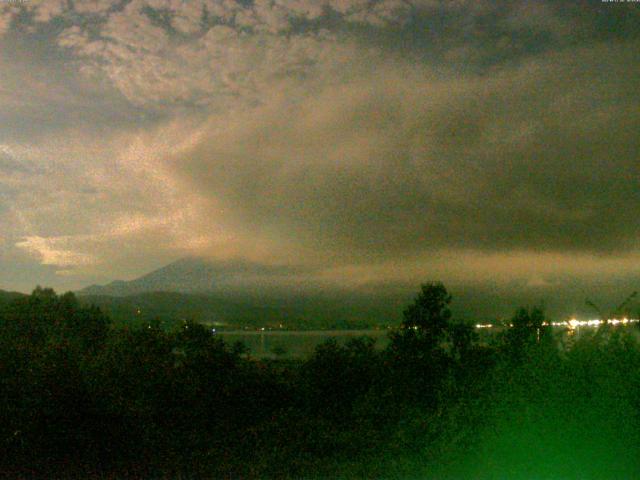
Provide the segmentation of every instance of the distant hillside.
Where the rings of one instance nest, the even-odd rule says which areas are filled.
[[[28,295],[18,292],[16,292],[0,290],[0,305],[8,303],[13,301],[17,299],[26,297]]]
[[[179,260],[131,281],[115,281],[103,286],[94,285],[76,292],[82,302],[95,304],[106,310],[117,323],[147,322],[158,317],[165,325],[186,319],[238,328],[283,325],[287,328],[307,329],[312,328],[361,328],[376,325],[397,323],[401,305],[386,298],[377,298],[352,292],[334,291],[320,291],[316,288],[287,288],[282,286],[303,270],[293,267],[264,265],[239,260],[216,262],[200,258],[189,257]]]
[[[370,297],[361,295],[311,294],[282,295],[276,294],[205,293],[197,294],[174,292],[146,292],[124,296],[94,295],[83,294],[77,296],[81,304],[98,306],[118,325],[144,325],[156,320],[168,328],[184,320],[189,319],[223,328],[235,329],[244,327],[255,328],[263,327],[297,329],[354,328],[365,328],[376,325],[397,323],[400,306],[388,301],[372,302]],[[0,307],[20,298],[27,298],[27,294],[0,290]]]
[[[117,322],[147,321],[155,316],[167,324],[189,318],[208,323],[218,322],[238,326],[271,326],[283,324],[288,328],[346,328],[370,325],[396,325],[401,321],[403,309],[412,299],[420,285],[380,284],[349,288],[321,286],[297,280],[301,278],[314,278],[313,273],[292,267],[266,265],[237,260],[219,262],[191,257],[179,260],[131,281],[118,281],[102,286],[91,286],[77,292],[81,301],[94,303],[106,309]],[[549,319],[562,320],[574,315],[589,319],[595,312],[584,302],[588,297],[604,310],[609,311],[637,289],[638,279],[634,277],[604,284],[583,284],[557,282],[546,285],[529,286],[525,284],[446,285],[453,296],[452,311],[456,319],[474,323],[509,319],[519,306],[543,305]],[[640,306],[635,302],[629,308],[629,316],[640,316]]]
[[[177,292],[148,292],[128,296],[88,295],[79,296],[80,301],[85,304],[94,304],[105,310],[117,324],[128,324],[147,323],[157,318],[166,327],[182,320],[189,319],[218,326],[222,328],[269,327],[277,328],[281,325],[289,329],[360,328],[365,328],[377,325],[397,324],[402,304],[384,299],[373,302],[371,298],[358,295],[337,295],[321,294],[293,296],[261,295],[188,294]]]

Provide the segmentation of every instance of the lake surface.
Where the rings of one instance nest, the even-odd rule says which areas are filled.
[[[253,330],[222,331],[215,333],[230,344],[240,341],[248,348],[251,356],[262,358],[299,358],[306,357],[313,353],[316,347],[328,339],[333,338],[341,345],[351,339],[361,337],[369,337],[376,341],[375,346],[378,350],[385,348],[389,342],[388,334],[392,330],[382,329],[363,329],[361,330],[323,330],[301,331],[273,330],[258,331]],[[558,338],[566,342],[571,336],[575,339],[585,334],[594,334],[596,329],[592,327],[580,327],[571,331],[565,326],[553,326],[553,332]],[[498,335],[504,331],[503,326],[493,328],[476,328],[479,344],[488,344]],[[640,342],[640,330],[635,327],[637,323],[622,327],[615,327],[632,334]]]
[[[338,343],[343,344],[351,339],[361,337],[370,337],[376,341],[376,348],[383,349],[388,343],[388,330],[383,329],[377,330],[329,330],[307,331],[280,331],[276,330],[270,331],[225,331],[216,333],[229,344],[240,341],[249,348],[250,354],[255,357],[268,358],[278,358],[305,357],[312,354],[316,346],[333,337]]]

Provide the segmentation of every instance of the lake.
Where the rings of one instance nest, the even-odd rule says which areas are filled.
[[[389,341],[388,334],[391,330],[383,329],[364,329],[360,330],[317,330],[303,331],[269,330],[262,331],[250,330],[220,331],[216,333],[229,344],[240,341],[249,348],[250,356],[261,358],[301,358],[309,356],[318,345],[330,338],[334,338],[341,345],[351,339],[361,337],[369,337],[375,340],[377,349],[382,349],[388,345]],[[584,334],[593,334],[597,330],[592,326],[583,326],[570,331],[563,322],[553,326],[554,334],[565,341],[572,335],[575,339]],[[480,344],[490,344],[491,339],[503,332],[503,326],[493,328],[475,328]],[[636,328],[620,327],[629,332],[640,341],[640,331]],[[629,325],[636,325],[639,320],[634,320]]]
[[[330,338],[334,338],[338,343],[343,344],[350,339],[367,336],[375,340],[377,348],[382,349],[388,344],[388,330],[382,329],[368,329],[366,330],[333,330],[299,331],[274,330],[256,331],[241,330],[237,331],[223,331],[215,333],[230,344],[240,341],[248,347],[251,355],[255,357],[265,358],[292,357],[305,357],[311,354],[318,345]]]

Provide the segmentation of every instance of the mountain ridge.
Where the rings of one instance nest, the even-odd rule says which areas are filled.
[[[77,291],[77,295],[108,296],[119,297],[154,292],[209,293],[257,282],[265,285],[278,278],[282,278],[304,272],[304,268],[279,265],[269,265],[237,259],[218,261],[193,256],[182,258],[134,279],[129,281],[116,280],[104,285],[92,285]]]

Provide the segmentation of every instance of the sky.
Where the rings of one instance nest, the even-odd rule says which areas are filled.
[[[452,0],[0,0],[0,289],[30,291],[37,283],[63,290],[136,277],[186,255],[303,267],[313,279],[335,285],[414,283],[434,279],[459,285],[491,285],[554,289],[559,285],[622,282],[627,288],[640,278],[640,2]]]

